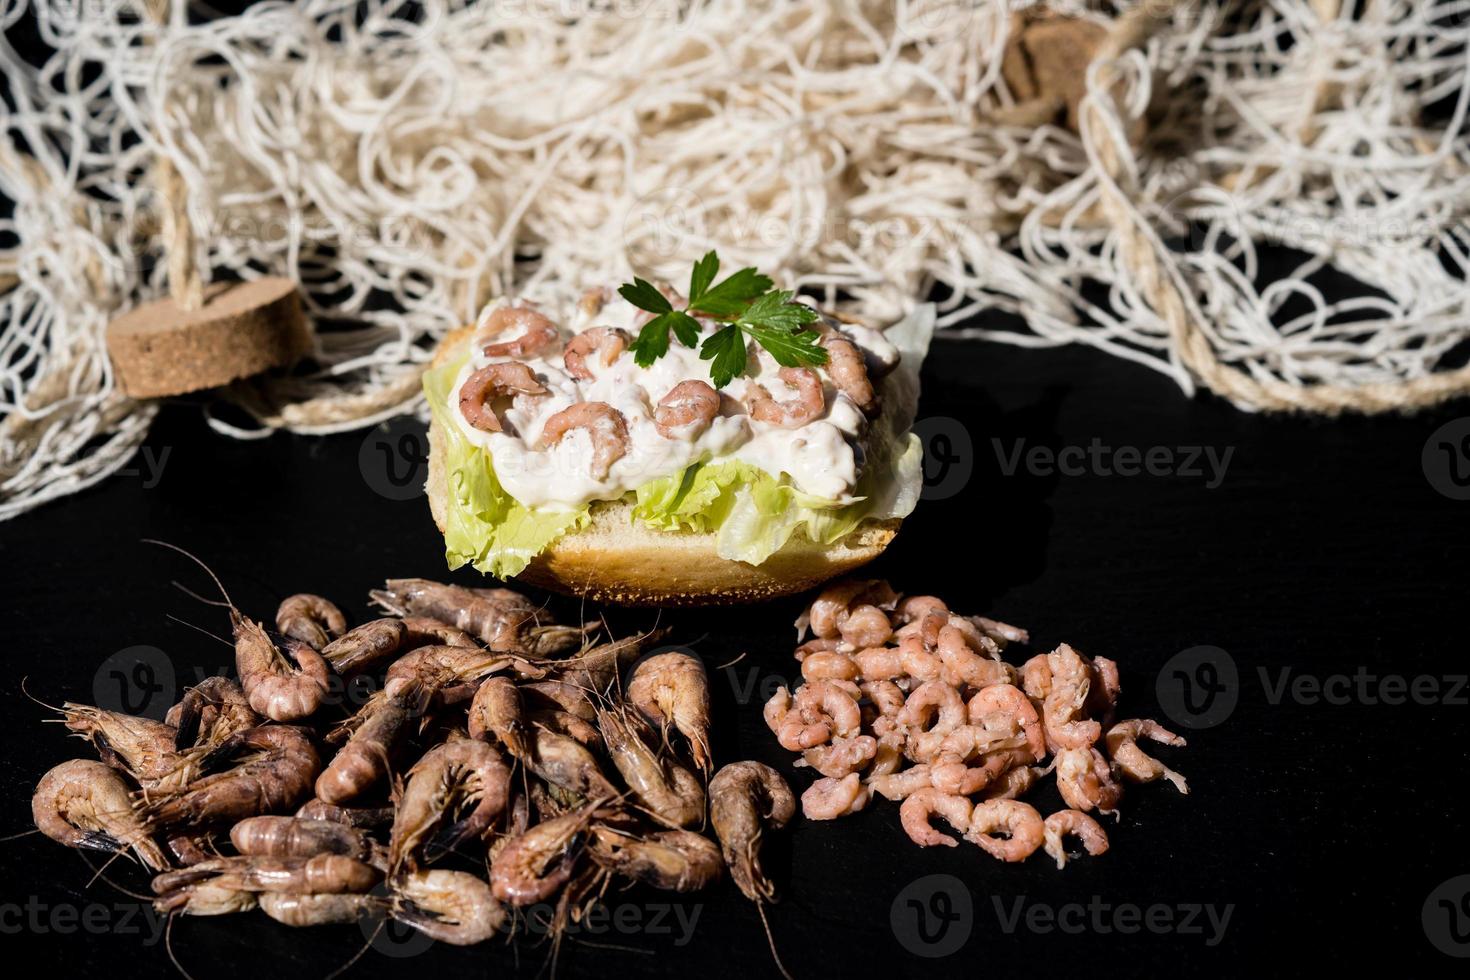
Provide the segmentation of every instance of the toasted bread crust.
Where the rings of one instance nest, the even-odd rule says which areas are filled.
[[[606,500],[591,505],[592,523],[555,541],[523,570],[518,579],[555,591],[619,605],[717,605],[750,603],[802,592],[872,561],[889,545],[902,521],[865,521],[844,539],[828,547],[795,537],[758,567],[720,557],[716,552],[715,535],[654,530],[632,519],[630,503]],[[441,533],[445,530],[446,488],[443,436],[436,422],[430,422],[427,494],[434,521]],[[471,325],[446,334],[435,353],[433,367],[447,363],[475,331]]]

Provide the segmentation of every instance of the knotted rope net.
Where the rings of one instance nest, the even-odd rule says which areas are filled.
[[[106,322],[134,304],[169,292],[169,273],[212,280],[279,274],[299,281],[315,327],[315,357],[295,371],[243,381],[207,399],[212,425],[235,436],[343,431],[416,409],[419,371],[438,339],[493,297],[510,293],[559,307],[591,285],[638,274],[683,282],[693,257],[717,247],[726,265],[753,264],[830,305],[881,322],[936,294],[950,334],[1039,347],[1082,342],[1165,373],[1187,393],[1202,385],[1247,410],[1374,411],[1414,409],[1467,392],[1470,376],[1452,362],[1470,332],[1467,36],[1470,0],[1305,0],[1020,4],[983,0],[492,0],[486,3],[311,0],[261,3],[236,18],[119,0],[7,2],[0,18],[7,40],[28,20],[53,52],[35,64],[5,41],[0,188],[16,205],[0,229],[0,519],[99,481],[128,462],[157,410],[120,394],[102,342]],[[1092,24],[1099,41],[1076,70],[1087,96],[1062,112],[1055,94],[1015,91],[1016,42],[1028,24],[1048,17]]]

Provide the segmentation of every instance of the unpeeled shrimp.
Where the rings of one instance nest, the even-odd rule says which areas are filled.
[[[315,782],[315,793],[324,803],[338,805],[360,798],[386,782],[390,774],[392,757],[411,721],[420,716],[428,695],[416,688],[410,687],[392,696],[379,692],[362,707],[354,718],[349,739],[330,761]]]
[[[347,632],[320,649],[322,656],[339,676],[347,678],[375,669],[392,657],[404,646],[407,629],[402,620],[395,618],[381,618],[361,625]]]
[[[145,817],[151,826],[180,827],[202,827],[233,822],[265,813],[289,811],[306,799],[320,768],[320,759],[306,731],[298,727],[279,725],[264,725],[235,734],[214,753],[221,757],[243,751],[250,753],[239,764],[228,770],[192,782],[184,792],[144,806]]]
[[[526,764],[535,774],[554,786],[586,798],[608,798],[616,795],[617,791],[601,769],[598,759],[584,745],[565,735],[542,728],[532,731],[530,752]]]
[[[455,849],[463,841],[480,838],[509,803],[511,773],[497,751],[486,742],[464,737],[438,745],[425,754],[412,768],[399,797],[391,837],[389,864],[395,871],[405,866],[416,867],[420,855],[431,861],[441,852]]]
[[[1116,723],[1105,735],[1108,753],[1116,769],[1130,782],[1145,783],[1165,779],[1172,783],[1179,792],[1187,795],[1189,791],[1186,780],[1182,775],[1145,753],[1137,744],[1137,739],[1146,738],[1168,746],[1181,747],[1186,745],[1185,739],[1164,728],[1155,721],[1144,719],[1132,719]]]
[[[1058,869],[1063,869],[1068,859],[1063,838],[1068,835],[1073,836],[1081,841],[1087,854],[1097,856],[1107,851],[1109,843],[1106,833],[1098,822],[1086,813],[1076,809],[1067,809],[1052,814],[1044,820],[1044,851],[1056,861]]]
[[[497,900],[518,906],[523,906],[546,900],[570,880],[578,860],[584,851],[588,827],[603,805],[600,799],[561,816],[542,822],[505,844],[492,860],[490,875],[492,893]]]
[[[784,401],[777,401],[763,385],[754,382],[750,385],[746,396],[749,414],[753,420],[785,428],[797,428],[820,417],[825,408],[825,399],[820,376],[811,368],[783,367],[778,371],[778,378],[785,386],[794,391],[794,396]]]
[[[365,832],[343,823],[275,815],[264,815],[244,819],[230,829],[230,842],[244,856],[309,857],[321,854],[338,854],[368,863],[376,859],[376,845]]]
[[[318,650],[347,631],[346,617],[335,604],[321,596],[308,593],[298,593],[285,598],[278,607],[275,620],[277,630],[284,635],[306,643]]]
[[[383,589],[369,592],[375,603],[393,615],[428,617],[455,627],[477,638],[494,651],[537,657],[553,656],[576,647],[583,639],[584,629],[555,625],[539,607],[524,596],[509,589],[474,589],[419,579],[389,579]],[[446,640],[443,645],[455,645]]]
[[[605,480],[612,465],[628,453],[630,440],[626,419],[622,412],[605,402],[587,401],[576,403],[556,413],[545,421],[540,439],[545,446],[557,446],[570,431],[579,430],[587,432],[592,445],[591,473],[596,480]]]
[[[156,894],[164,895],[205,883],[218,887],[254,892],[309,893],[365,893],[382,880],[382,875],[374,868],[351,858],[333,854],[321,854],[310,857],[276,857],[246,856],[219,858],[177,871],[166,872],[155,877],[151,885]]]
[[[430,870],[397,875],[390,883],[393,917],[437,940],[454,945],[473,945],[490,939],[505,921],[505,911],[496,899],[490,886],[479,878],[466,872],[443,870]]]
[[[812,784],[801,796],[803,814],[810,820],[826,820],[835,819],[859,811],[865,807],[870,797],[870,791],[856,772],[840,778],[823,777]]]
[[[538,380],[529,366],[521,362],[509,361],[494,363],[473,372],[460,388],[458,403],[465,420],[473,427],[485,432],[503,432],[504,424],[493,408],[496,398],[523,396],[538,396],[547,394],[547,389]]]
[[[753,902],[774,901],[776,889],[760,867],[760,851],[764,829],[781,829],[794,815],[795,801],[790,788],[779,773],[758,761],[730,763],[719,770],[709,783],[710,821],[721,843],[724,858],[739,889]]]
[[[563,362],[569,375],[578,380],[593,380],[594,374],[587,366],[587,357],[598,352],[601,366],[608,367],[629,347],[632,338],[628,332],[620,328],[602,326],[589,329],[574,335],[564,347]]]
[[[929,821],[935,813],[943,817],[954,829],[963,834],[969,830],[972,805],[964,796],[946,794],[932,787],[924,787],[906,797],[900,807],[900,819],[901,825],[910,838],[921,846],[958,846],[956,840],[934,829]]]
[[[669,758],[660,758],[649,746],[639,731],[641,723],[634,714],[622,710],[608,711],[598,711],[598,724],[609,756],[631,790],[657,817],[675,827],[688,827],[703,821],[705,810],[705,795],[703,786],[695,775]]]
[[[710,427],[720,408],[720,395],[706,382],[691,379],[679,383],[659,400],[654,413],[654,423],[657,430],[664,438],[688,441],[696,439]]]
[[[596,863],[609,870],[656,888],[678,892],[696,891],[718,881],[724,866],[719,846],[702,835],[688,830],[675,830],[636,834],[608,826],[594,826],[588,851]]]
[[[670,651],[644,659],[635,668],[627,684],[626,698],[650,723],[659,726],[666,741],[670,724],[686,738],[695,764],[703,772],[708,773],[711,767],[709,740],[709,695],[707,675],[702,660],[681,651]]]
[[[988,800],[977,804],[971,812],[969,828],[965,835],[966,839],[976,844],[992,856],[1007,862],[1022,862],[1042,845],[1044,838],[1044,822],[1039,813],[1028,804],[1014,800]],[[1008,834],[1007,838],[997,837],[997,833]]]
[[[490,677],[480,684],[471,703],[468,714],[468,731],[472,738],[492,737],[505,747],[509,754],[518,759],[525,758],[529,751],[523,705],[519,690],[511,679],[506,677]]]
[[[189,778],[189,759],[176,750],[178,732],[173,724],[66,701],[61,708],[66,728],[87,738],[105,763],[127,773],[144,785],[163,780],[177,784]]]
[[[235,642],[237,674],[252,710],[278,723],[299,720],[313,715],[323,702],[330,688],[331,669],[321,654],[301,641],[286,639],[294,664],[281,651],[261,626],[231,607],[230,614]]]
[[[554,344],[559,336],[555,324],[546,316],[526,305],[504,305],[495,310],[484,323],[485,332],[492,336],[515,332],[519,333],[513,340],[491,343],[482,348],[486,357],[515,357],[520,358],[534,356]]]
[[[350,924],[375,911],[383,904],[383,900],[371,895],[348,893],[309,893],[305,894],[266,892],[258,895],[259,908],[271,919],[291,927],[304,927],[335,924]]]
[[[215,675],[186,690],[182,698],[165,716],[165,722],[176,727],[175,746],[201,756],[217,749],[234,735],[260,724],[261,719],[250,706],[243,690],[234,680]]]
[[[168,861],[133,808],[128,784],[117,771],[100,762],[79,759],[64,762],[47,772],[39,782],[32,800],[32,814],[35,825],[44,835],[68,847],[113,852],[130,847],[141,862],[152,870],[168,868]]]

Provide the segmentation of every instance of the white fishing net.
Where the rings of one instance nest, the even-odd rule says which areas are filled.
[[[317,328],[317,356],[307,369],[235,385],[225,394],[257,422],[212,421],[231,434],[338,431],[411,409],[433,341],[503,292],[556,304],[632,272],[684,282],[693,257],[717,247],[727,268],[747,263],[877,321],[893,318],[940,286],[942,324],[958,334],[1033,346],[1083,342],[1164,372],[1188,392],[1201,379],[1245,407],[1331,409],[1291,395],[1321,386],[1391,386],[1426,378],[1470,331],[1466,47],[1470,0],[1369,0],[1340,13],[1334,0],[1155,4],[1164,22],[1108,76],[1090,72],[1094,110],[1080,129],[1018,124],[1000,66],[1014,20],[997,0],[497,0],[479,4],[325,0],[260,3],[242,16],[212,19],[176,7],[161,25],[121,0],[41,0],[4,5],[6,37],[30,18],[54,53],[38,67],[5,44],[0,186],[16,207],[0,230],[5,330],[0,350],[0,519],[93,483],[126,464],[156,410],[118,394],[101,333],[114,314],[168,291],[160,204],[150,174],[158,154],[170,159],[186,186],[199,268],[211,279],[279,274],[299,280]],[[1238,377],[1276,386],[1275,403],[1209,378],[1198,350]],[[1269,244],[1293,248],[1290,274],[1264,280],[1258,251]],[[1058,1],[1050,9],[1111,24],[1119,8]],[[1181,359],[1180,318],[1195,317],[1205,345]],[[983,309],[1020,317],[981,329],[971,317]]]

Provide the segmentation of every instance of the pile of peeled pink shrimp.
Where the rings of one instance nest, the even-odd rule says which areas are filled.
[[[73,759],[44,774],[32,800],[37,829],[67,846],[134,857],[152,872],[156,907],[172,914],[214,915],[258,909],[279,922],[298,927],[392,917],[441,941],[463,945],[481,942],[534,914],[552,935],[579,919],[615,879],[681,892],[703,888],[729,872],[738,888],[759,905],[775,895],[760,865],[762,838],[794,816],[795,798],[779,773],[757,762],[733,762],[714,772],[709,735],[709,694],[703,661],[679,649],[645,655],[661,633],[593,643],[595,625],[559,626],[527,598],[507,589],[470,589],[418,579],[392,580],[372,597],[389,614],[350,629],[339,607],[321,596],[300,593],[281,602],[272,629],[244,615],[227,599],[238,675],[213,677],[188,690],[161,721],[71,702],[60,708],[67,728],[91,742],[101,760]],[[333,693],[367,677],[378,679],[373,693],[356,709]]]
[[[1066,838],[1076,838],[1088,854],[1099,855],[1109,847],[1106,833],[1091,813],[1116,814],[1123,781],[1142,783],[1165,779],[1187,794],[1185,778],[1141,750],[1140,738],[1180,747],[1186,741],[1151,720],[1112,720],[1120,688],[1117,663],[1103,657],[1089,659],[1065,643],[1016,667],[1001,658],[1008,645],[1029,642],[1027,631],[980,616],[958,616],[935,596],[901,596],[880,580],[846,580],[828,587],[797,620],[802,683],[793,693],[782,686],[765,706],[765,720],[783,747],[803,754],[798,764],[822,774],[800,797],[807,818],[832,820],[864,808],[874,793],[899,802],[902,828],[920,846],[956,846],[957,840],[930,824],[936,814],[966,839],[1002,861],[1022,861],[1041,847],[1063,867],[1067,859]],[[1045,817],[1021,799],[1043,776],[1054,775],[1067,808]]]

